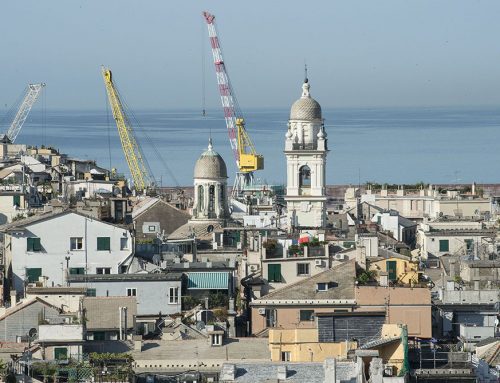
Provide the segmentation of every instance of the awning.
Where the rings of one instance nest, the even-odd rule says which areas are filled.
[[[220,289],[227,290],[229,287],[229,272],[188,272],[188,289]]]

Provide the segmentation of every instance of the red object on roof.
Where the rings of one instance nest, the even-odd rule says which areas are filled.
[[[299,238],[298,242],[300,243],[298,244],[303,243],[307,243],[311,240],[310,239],[307,235],[306,237],[303,237]]]

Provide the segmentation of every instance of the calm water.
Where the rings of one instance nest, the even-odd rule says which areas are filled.
[[[499,182],[498,165],[500,161],[500,108],[417,108],[411,109],[328,109],[323,111],[331,151],[328,156],[327,177],[328,184],[344,184],[371,181],[395,183],[432,182]],[[211,130],[214,147],[225,159],[231,177],[236,170],[230,149],[223,117],[219,111],[208,111],[208,117],[202,117],[199,111],[140,111],[135,114],[137,136],[155,176],[164,185],[191,185],[194,162],[206,147]],[[115,167],[127,175],[128,170],[122,153],[116,127],[112,118],[106,111],[42,111],[38,109],[32,112],[16,142],[34,145],[51,145],[74,157],[97,160],[102,167]],[[265,170],[258,173],[259,178],[270,183],[284,183],[286,177],[283,151],[288,109],[278,110],[248,110],[246,114],[247,127],[259,153],[265,155]],[[160,153],[164,162],[156,155],[154,147]]]

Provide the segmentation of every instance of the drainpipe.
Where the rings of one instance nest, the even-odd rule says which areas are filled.
[[[122,340],[123,335],[122,328],[122,311],[123,307],[120,306],[119,309],[119,340]]]

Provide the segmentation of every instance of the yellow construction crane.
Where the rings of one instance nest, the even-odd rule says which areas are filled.
[[[102,72],[109,102],[118,130],[120,139],[127,163],[130,171],[134,186],[137,191],[143,191],[153,187],[155,183],[150,169],[139,145],[136,139],[130,122],[125,112],[118,92],[113,82],[112,73],[108,68],[102,67]]]

